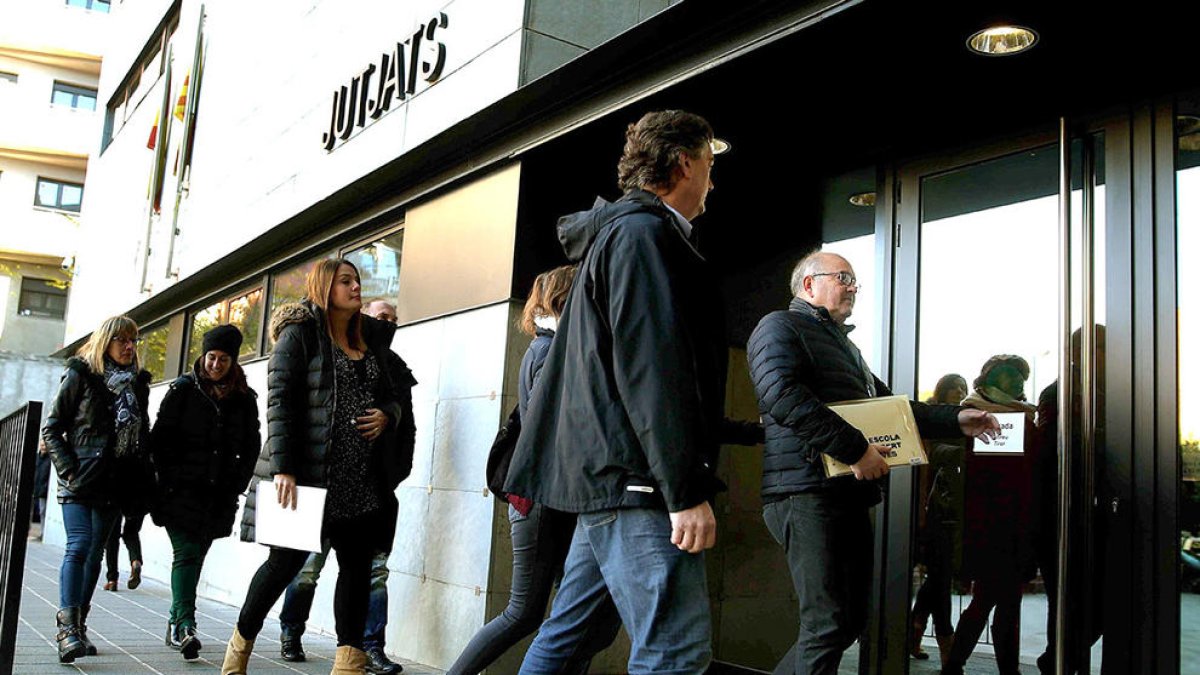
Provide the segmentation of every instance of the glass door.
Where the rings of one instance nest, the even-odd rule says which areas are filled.
[[[1100,506],[1104,502],[1105,324],[1107,316],[1105,134],[1099,131],[1075,135],[1062,153],[1064,135],[1048,134],[1008,146],[906,165],[898,171],[893,239],[895,269],[892,387],[920,401],[965,405],[996,413],[1006,432],[1002,448],[956,438],[925,439],[929,466],[891,476],[887,504],[882,621],[880,672],[954,672],[1053,673],[1056,660],[1065,660],[1076,672],[1099,671],[1100,655],[1097,584],[1105,577]],[[1057,653],[1055,636],[1060,631],[1070,638]]]

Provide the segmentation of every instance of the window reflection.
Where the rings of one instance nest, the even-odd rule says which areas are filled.
[[[257,354],[262,321],[261,314],[262,288],[257,289],[222,300],[193,314],[189,336],[189,343],[186,367],[190,367],[202,354],[203,335],[216,326],[227,323],[238,327],[244,336],[239,358],[251,357]]]
[[[1200,106],[1192,106],[1185,103],[1177,120],[1176,200],[1177,240],[1178,403],[1181,480],[1179,503],[1181,592],[1180,609],[1180,665],[1182,673],[1200,673],[1200,354],[1194,346],[1200,337],[1200,270],[1194,262],[1200,251],[1200,117]]]
[[[399,277],[404,231],[400,230],[349,253],[344,257],[358,268],[360,274],[362,289],[361,293],[364,304],[376,299],[384,299],[394,303],[399,296]]]
[[[142,367],[152,374],[152,382],[160,382],[166,379],[166,364],[167,344],[169,329],[167,324],[141,331],[142,342],[138,346],[139,361]]]

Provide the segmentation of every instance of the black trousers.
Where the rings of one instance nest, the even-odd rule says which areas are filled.
[[[525,517],[510,506],[509,513],[513,551],[512,581],[509,602],[503,611],[477,632],[446,675],[473,675],[483,670],[519,641],[537,630],[542,623],[553,587],[562,574],[564,562],[571,545],[577,519],[576,514],[557,511],[536,503]],[[567,674],[586,673],[592,657],[612,643],[622,626],[614,604],[610,599],[589,630],[579,654],[564,669]]]
[[[837,675],[843,652],[865,631],[868,596],[871,582],[873,539],[868,507],[851,503],[837,495],[820,492],[794,494],[783,500],[764,505],[764,520],[773,537],[783,545],[799,602],[799,634],[796,642],[775,669],[775,675],[794,673],[798,675]]]
[[[371,561],[376,551],[380,528],[385,525],[383,517],[377,513],[357,519],[324,524],[323,532],[337,556],[339,569],[334,598],[334,612],[338,645],[362,648],[370,588]],[[253,577],[237,622],[238,631],[246,640],[254,639],[261,630],[268,612],[303,566],[309,555],[308,551],[272,547],[268,557]]]
[[[117,581],[119,577],[119,550],[120,542],[124,541],[131,562],[142,560],[140,534],[145,516],[144,512],[132,515],[123,515],[123,520],[118,526],[114,527],[106,543],[106,580],[111,581]]]

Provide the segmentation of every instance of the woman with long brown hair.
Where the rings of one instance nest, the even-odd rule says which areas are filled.
[[[58,475],[58,492],[67,540],[60,571],[60,605],[57,636],[59,661],[68,664],[78,657],[98,653],[86,634],[86,619],[99,574],[105,544],[124,502],[148,500],[153,492],[153,473],[150,465],[148,435],[150,427],[147,412],[150,374],[140,368],[137,351],[138,327],[133,320],[123,315],[106,319],[68,362],[63,377],[41,433]]]
[[[306,300],[280,307],[273,315],[270,330],[276,345],[268,363],[267,442],[259,464],[268,463],[278,503],[286,509],[297,502],[296,485],[326,488],[323,534],[337,553],[339,569],[334,605],[338,646],[332,674],[364,673],[366,657],[362,647],[369,592],[370,563],[376,550],[390,549],[397,504],[393,491],[398,453],[380,437],[397,426],[402,412],[385,364],[395,326],[363,315],[358,269],[344,258],[317,261],[307,278]],[[222,674],[245,674],[253,643],[268,612],[304,564],[309,552],[275,547],[252,580],[222,666]],[[243,521],[243,539],[253,527],[253,502],[248,502]]]
[[[517,495],[501,495],[508,502],[513,555],[512,579],[509,604],[499,615],[479,630],[447,673],[451,675],[477,674],[498,658],[508,649],[538,628],[542,621],[554,582],[560,576],[576,524],[576,515],[560,512]],[[519,325],[522,331],[534,338],[524,356],[519,373],[518,412],[524,417],[532,390],[551,346],[557,325],[577,270],[575,266],[564,266],[540,274],[535,280]],[[564,670],[568,673],[585,673],[593,655],[611,643],[621,625],[610,602],[610,612],[595,622],[589,641]]]

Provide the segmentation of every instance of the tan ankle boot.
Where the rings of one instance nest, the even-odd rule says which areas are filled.
[[[255,641],[243,638],[235,626],[233,634],[229,640],[221,668],[221,675],[246,675],[249,661]]]
[[[365,675],[366,671],[365,669],[367,657],[365,652],[352,646],[339,646],[336,651],[335,658],[331,672],[331,675]]]

